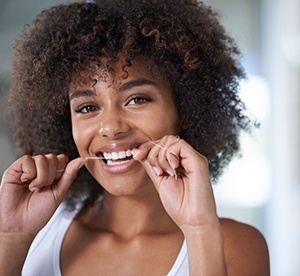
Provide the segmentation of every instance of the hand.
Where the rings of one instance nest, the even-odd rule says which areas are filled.
[[[49,220],[58,206],[63,200],[68,189],[72,183],[78,171],[84,163],[82,158],[75,159],[68,163],[68,158],[64,155],[57,155],[49,154],[45,155],[31,156],[27,155],[20,158],[7,169],[3,176],[0,189],[0,233],[11,233],[31,236],[35,236],[38,232]]]
[[[207,159],[196,151],[185,141],[174,136],[166,136],[157,142],[150,141],[143,144],[137,149],[133,151],[134,159],[140,161],[152,180],[158,192],[164,207],[170,216],[180,228],[184,231],[191,226],[201,226],[215,223],[217,218],[216,212],[216,208],[210,179]]]

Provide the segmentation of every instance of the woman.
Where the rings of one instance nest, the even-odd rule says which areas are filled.
[[[93,3],[76,3],[58,6],[41,13],[30,28],[17,40],[12,71],[12,83],[10,96],[16,142],[21,156],[3,175],[0,196],[0,213],[1,271],[9,275],[59,275],[269,275],[269,267],[267,246],[261,234],[251,226],[217,217],[211,182],[216,180],[239,149],[238,136],[241,130],[249,130],[251,122],[243,113],[245,108],[237,94],[239,80],[244,76],[237,60],[239,53],[232,40],[228,37],[212,11],[201,3],[192,0],[98,1]]]

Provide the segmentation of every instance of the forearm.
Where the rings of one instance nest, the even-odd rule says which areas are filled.
[[[24,237],[21,235],[14,233],[0,233],[0,276],[17,276],[21,275],[22,268],[24,264],[27,254],[33,238],[31,237]]]
[[[224,247],[223,236],[218,223],[215,225],[196,227],[197,226],[186,227],[184,233],[187,244],[189,260],[189,268],[191,276],[201,275],[210,276],[218,276],[227,275],[224,253]]]

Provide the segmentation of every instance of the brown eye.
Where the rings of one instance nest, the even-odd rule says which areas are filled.
[[[148,102],[152,101],[147,97],[143,96],[132,96],[127,103],[127,105],[141,105],[147,102]]]
[[[98,107],[91,105],[84,105],[86,106],[82,106],[76,109],[75,112],[78,113],[88,113],[93,112],[99,109],[98,108]]]

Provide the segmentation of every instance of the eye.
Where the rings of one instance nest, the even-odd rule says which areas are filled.
[[[93,112],[99,109],[97,106],[91,105],[88,104],[88,105],[79,106],[79,107],[75,109],[75,112],[78,113],[84,113],[84,114]]]
[[[143,95],[144,96],[135,95],[133,96],[131,96],[128,101],[126,105],[141,105],[151,101],[152,100],[148,97]]]

